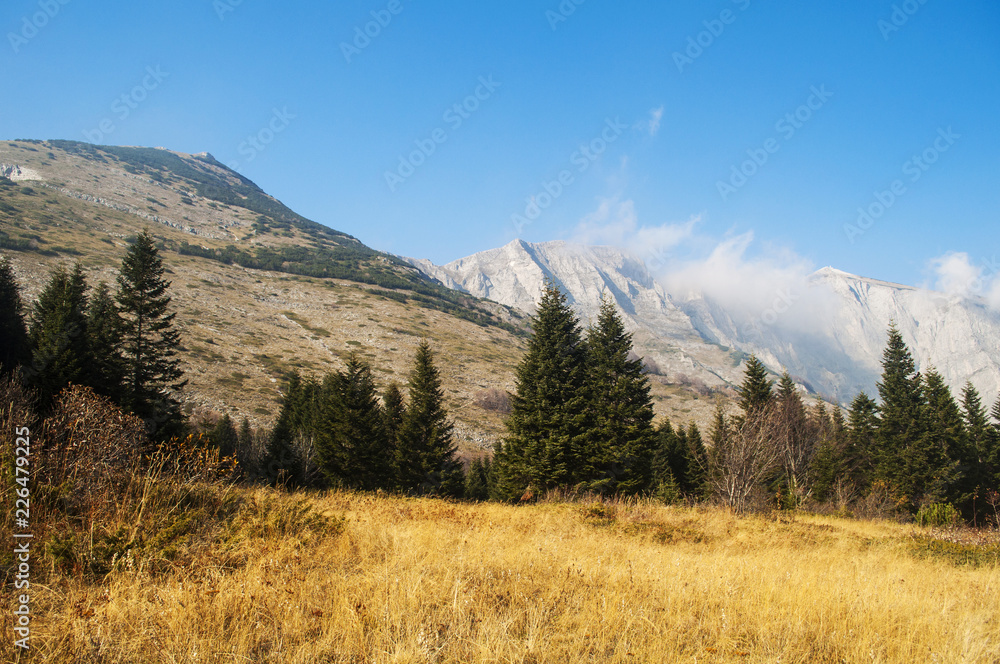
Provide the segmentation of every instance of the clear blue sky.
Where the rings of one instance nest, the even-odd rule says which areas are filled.
[[[834,3],[746,0],[653,2],[574,0],[559,1],[451,2],[424,0],[265,3],[258,0],[188,0],[86,3],[81,0],[7,0],[0,11],[0,66],[4,95],[0,113],[0,138],[66,138],[111,144],[161,146],[184,152],[210,151],[303,215],[354,235],[376,248],[442,263],[522,237],[534,241],[579,237],[579,222],[614,223],[593,214],[605,202],[628,203],[636,225],[652,228],[700,218],[688,240],[666,251],[667,259],[696,257],[727,237],[754,231],[750,253],[786,249],[816,267],[831,265],[863,275],[912,284],[926,280],[928,261],[949,251],[966,252],[973,263],[1000,253],[1000,5],[994,0],[846,0]],[[897,180],[903,193],[852,243],[843,229]],[[511,219],[564,170],[572,178],[539,217],[518,229]],[[391,191],[385,173],[435,135],[442,143]],[[750,158],[748,149],[768,158],[745,183],[730,181],[731,169]],[[614,139],[593,161],[576,150],[603,134]],[[357,32],[379,16],[386,25],[368,25],[374,37],[354,43]],[[935,164],[906,163],[927,150]],[[114,125],[112,133],[96,134],[102,119]],[[719,181],[741,184],[721,196]],[[449,109],[466,100],[465,118]],[[778,123],[798,110],[803,121]],[[249,136],[271,141],[253,148]]]

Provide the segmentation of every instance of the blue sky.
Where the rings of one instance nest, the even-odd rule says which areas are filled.
[[[522,237],[531,241],[574,239],[627,245],[666,265],[690,265],[725,250],[737,261],[769,269],[810,269],[830,265],[854,273],[909,284],[940,284],[955,271],[994,271],[1000,224],[1000,6],[994,0],[847,0],[836,3],[746,0],[681,1],[666,3],[595,0],[471,2],[388,0],[337,3],[188,0],[86,3],[79,0],[7,0],[0,11],[0,69],[5,95],[0,111],[0,138],[68,138],[108,144],[162,146],[185,152],[210,151],[303,215],[354,235],[376,248],[442,263]]]

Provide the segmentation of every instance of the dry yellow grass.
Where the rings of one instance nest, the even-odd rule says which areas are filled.
[[[961,567],[939,558],[912,555],[912,526],[811,516],[737,518],[722,510],[661,507],[653,503],[609,504],[467,505],[431,500],[343,493],[292,495],[261,489],[230,489],[243,504],[198,545],[193,543],[167,566],[124,565],[101,582],[57,575],[33,591],[35,606],[34,661],[131,662],[999,662],[1000,654],[1000,572],[996,566]]]

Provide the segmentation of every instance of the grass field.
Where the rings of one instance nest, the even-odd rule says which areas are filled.
[[[148,523],[187,534],[176,539],[150,537],[112,563],[106,576],[52,564],[45,583],[32,585],[35,619],[30,661],[85,662],[1000,662],[1000,571],[995,544],[955,544],[908,525],[796,514],[739,518],[716,508],[674,508],[651,503],[542,503],[517,507],[347,493],[290,494],[271,490],[189,485],[181,494],[146,486],[139,497],[90,533],[135,533]],[[19,661],[6,638],[4,661]]]

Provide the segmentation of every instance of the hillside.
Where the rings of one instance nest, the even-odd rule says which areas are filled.
[[[184,347],[183,366],[190,381],[183,398],[186,411],[197,416],[203,411],[228,412],[238,419],[246,415],[257,426],[270,426],[279,409],[282,382],[291,370],[319,374],[340,368],[350,352],[358,352],[372,363],[380,386],[406,379],[417,343],[426,336],[439,353],[438,362],[461,450],[467,457],[479,454],[494,443],[502,431],[502,416],[475,405],[478,394],[489,389],[513,390],[513,370],[523,351],[526,318],[514,309],[442,287],[399,259],[369,248],[352,237],[304,219],[207,155],[187,155],[154,148],[106,148],[65,141],[0,141],[0,172],[14,180],[0,180],[0,249],[11,259],[29,302],[38,295],[51,269],[59,263],[81,262],[93,286],[101,280],[111,281],[129,239],[145,227],[158,239],[169,274]],[[707,421],[710,400],[685,387],[656,384],[657,411],[677,419]]]

